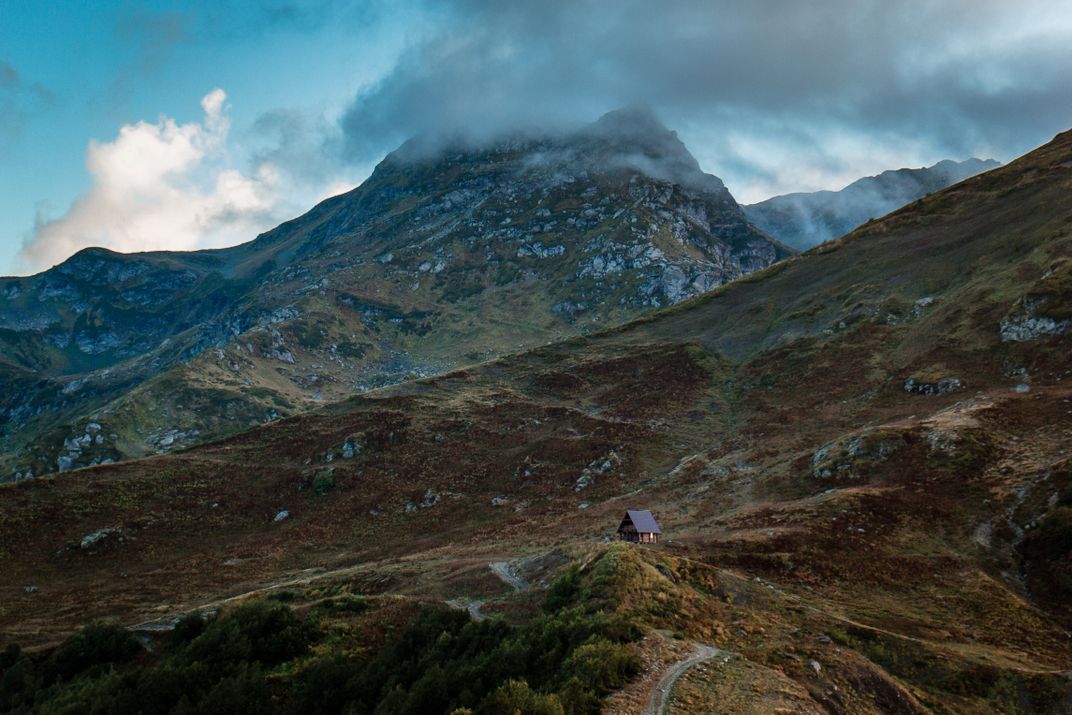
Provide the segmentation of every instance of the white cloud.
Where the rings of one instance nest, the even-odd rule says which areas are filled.
[[[48,267],[91,245],[123,252],[158,250],[187,250],[232,245],[243,242],[308,208],[331,182],[326,176],[322,185],[295,190],[277,164],[261,160],[245,171],[233,166],[228,138],[230,122],[226,112],[226,92],[217,88],[202,98],[203,120],[182,125],[165,116],[154,123],[141,121],[123,126],[114,141],[102,143],[92,141],[88,147],[86,165],[92,177],[92,186],[61,218],[40,221],[19,256],[27,269],[36,270]]]

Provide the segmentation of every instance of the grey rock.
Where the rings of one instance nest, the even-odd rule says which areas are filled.
[[[422,508],[430,508],[435,506],[440,502],[442,497],[433,488],[429,487],[426,491],[419,506]]]
[[[947,394],[964,388],[965,386],[961,378],[954,376],[945,377],[933,382],[927,382],[919,381],[914,378],[910,378],[905,381],[903,388],[908,393],[931,396]]]
[[[80,541],[79,546],[82,550],[90,548],[104,539],[111,535],[119,532],[119,528],[103,528],[85,535]]]
[[[348,438],[344,443],[342,447],[342,457],[348,459],[352,458],[361,452],[364,445],[359,441],[357,441],[352,438]]]
[[[1002,340],[1008,342],[1025,342],[1037,340],[1044,337],[1064,334],[1068,331],[1072,321],[1066,320],[1057,320],[1051,317],[1041,316],[1022,315],[1003,320],[1000,325],[1000,335]]]

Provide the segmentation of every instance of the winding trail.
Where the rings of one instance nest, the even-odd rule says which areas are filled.
[[[506,584],[516,591],[522,591],[528,589],[530,585],[508,562],[502,561],[498,562],[492,562],[488,564],[490,570]],[[475,621],[483,621],[488,619],[488,615],[482,612],[481,607],[488,598],[475,598],[459,597],[445,601],[452,608],[467,611]]]
[[[669,695],[672,688],[678,679],[693,666],[716,656],[729,656],[730,654],[712,646],[696,643],[692,654],[686,658],[672,665],[663,675],[653,688],[643,715],[661,715],[665,713]]]

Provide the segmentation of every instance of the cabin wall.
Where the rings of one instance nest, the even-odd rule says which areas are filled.
[[[658,543],[658,534],[646,532],[640,533],[633,531],[623,531],[618,531],[619,540],[634,543]]]

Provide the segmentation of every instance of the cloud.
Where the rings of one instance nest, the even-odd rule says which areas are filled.
[[[723,175],[731,189],[758,199],[766,191],[835,185],[891,167],[983,153],[1007,160],[1072,123],[1072,15],[1065,2],[976,0],[911,1],[859,0],[741,2],[546,0],[542,2],[454,0],[444,8],[440,31],[412,46],[380,83],[356,96],[341,120],[348,156],[366,160],[390,149],[412,134],[461,132],[474,140],[511,130],[576,123],[625,104],[649,104],[680,133],[707,169]]]
[[[217,88],[201,99],[202,121],[183,124],[164,116],[154,123],[142,121],[122,127],[113,142],[90,142],[85,161],[93,182],[88,192],[75,201],[65,215],[54,220],[41,219],[19,253],[22,263],[29,269],[42,269],[60,261],[86,246],[100,246],[123,252],[154,250],[187,250],[231,245],[245,241],[303,210],[322,194],[329,182],[324,176],[317,182],[304,177],[298,188],[289,173],[267,157],[243,171],[232,162],[225,91]]]
[[[53,101],[52,94],[42,84],[25,82],[15,67],[5,60],[0,59],[0,158],[8,152],[21,135],[26,123],[34,113],[50,106]]]

